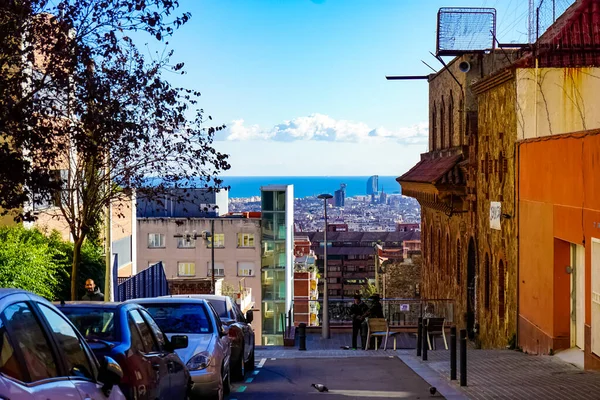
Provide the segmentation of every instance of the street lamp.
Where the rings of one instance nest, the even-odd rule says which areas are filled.
[[[333,197],[332,195],[326,193],[318,196],[318,199],[324,200],[324,216],[325,220],[324,241],[324,282],[323,305],[323,310],[322,333],[322,338],[326,339],[330,339],[329,321],[328,298],[328,276],[327,253],[327,201]]]

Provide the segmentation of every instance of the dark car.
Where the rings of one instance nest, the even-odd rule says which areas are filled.
[[[75,399],[120,400],[125,398],[117,385],[123,374],[121,367],[109,357],[103,358],[101,366],[85,340],[69,320],[54,306],[46,300],[29,292],[18,289],[0,289],[0,399],[23,400],[54,400]]]
[[[255,332],[250,324],[253,319],[253,312],[250,310],[244,315],[237,304],[229,296],[211,295],[206,295],[176,295],[171,297],[188,297],[201,298],[207,300],[213,307],[219,316],[223,325],[229,327],[228,334],[232,341],[231,348],[231,355],[230,368],[232,380],[238,381],[243,379],[246,371],[250,371],[254,369]]]
[[[68,302],[60,305],[59,309],[64,313],[84,336],[97,357],[110,356],[120,364],[124,372],[120,387],[128,399],[163,399],[182,400],[187,398],[190,382],[190,376],[183,362],[174,350],[188,346],[188,336],[180,335],[174,336],[169,340],[148,312],[141,306],[131,303]]]

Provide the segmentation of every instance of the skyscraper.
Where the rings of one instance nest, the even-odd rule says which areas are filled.
[[[346,188],[347,184],[343,183],[341,184],[340,185],[340,189],[334,192],[334,206],[337,207],[344,207],[345,203]]]
[[[371,195],[378,192],[378,175],[372,175],[367,181],[366,193],[367,195]]]

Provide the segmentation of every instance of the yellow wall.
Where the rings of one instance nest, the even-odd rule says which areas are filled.
[[[600,128],[600,110],[597,106],[598,93],[600,93],[600,68],[542,68],[538,69],[517,69],[518,126],[518,139],[520,140]]]

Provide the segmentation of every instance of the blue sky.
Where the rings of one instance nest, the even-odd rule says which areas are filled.
[[[428,107],[428,87],[426,81],[386,81],[385,75],[425,75],[432,72],[421,60],[438,70],[442,65],[428,53],[435,52],[437,11],[441,7],[495,7],[497,11],[497,35],[501,42],[525,42],[527,38],[527,0],[436,1],[431,0],[180,0],[180,10],[192,12],[192,20],[168,39],[175,52],[173,60],[186,62],[187,75],[172,77],[172,82],[202,91],[202,107],[216,124],[226,123],[227,129],[218,136],[214,147],[230,155],[231,170],[224,175],[242,176],[307,175],[400,175],[413,165],[427,149]]]

